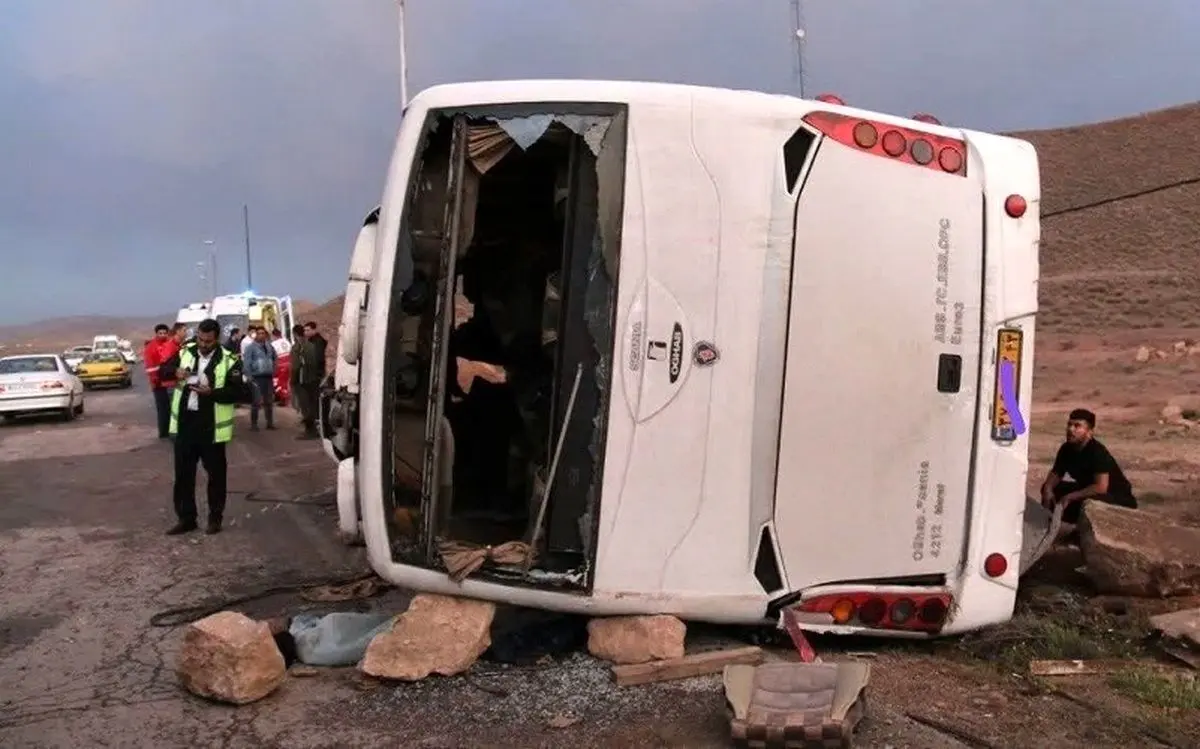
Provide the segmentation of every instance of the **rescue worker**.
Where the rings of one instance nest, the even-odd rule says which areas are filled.
[[[175,438],[174,507],[178,522],[167,531],[168,535],[180,535],[196,530],[198,514],[195,493],[197,464],[202,463],[208,476],[207,486],[208,534],[218,533],[222,528],[227,489],[227,465],[226,446],[233,436],[234,405],[247,397],[242,364],[238,356],[218,345],[220,326],[214,319],[206,319],[198,325],[195,339],[159,368],[160,376],[174,379],[178,382],[172,393],[169,431]]]
[[[161,375],[160,366],[177,354],[183,344],[187,331],[186,325],[177,322],[171,329],[165,324],[155,325],[155,337],[147,343],[143,353],[143,361],[155,403],[159,439],[170,439],[169,429],[171,392],[175,385],[174,381]]]

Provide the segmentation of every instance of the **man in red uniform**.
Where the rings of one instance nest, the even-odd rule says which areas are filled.
[[[144,364],[153,394],[155,402],[158,430],[160,439],[169,439],[170,402],[172,390],[175,385],[174,379],[169,380],[159,377],[159,368],[179,352],[187,332],[186,324],[177,323],[171,328],[164,324],[160,324],[155,327],[155,337],[147,346],[144,352]]]

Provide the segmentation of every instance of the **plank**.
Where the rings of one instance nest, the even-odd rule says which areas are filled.
[[[617,665],[612,668],[613,677],[618,686],[625,686],[659,682],[720,673],[726,665],[760,665],[765,659],[765,653],[760,647],[747,646],[723,650],[703,652],[672,659],[661,660],[638,664]]]
[[[1029,662],[1029,670],[1032,675],[1047,676],[1060,676],[1106,674],[1128,667],[1131,662],[1122,660],[1034,660]]]

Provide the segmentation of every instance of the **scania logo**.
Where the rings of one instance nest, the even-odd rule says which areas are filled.
[[[678,379],[680,375],[682,367],[683,339],[683,332],[680,324],[677,321],[673,326],[670,344],[669,373],[669,381],[674,384]]]

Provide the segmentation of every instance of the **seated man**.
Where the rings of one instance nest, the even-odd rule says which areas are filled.
[[[1137,504],[1129,481],[1107,448],[1093,435],[1096,418],[1093,412],[1081,408],[1070,411],[1066,429],[1066,440],[1058,450],[1054,463],[1042,486],[1042,504],[1051,509],[1057,504],[1065,504],[1062,517],[1063,523],[1078,524],[1083,499],[1092,499],[1134,509]]]

